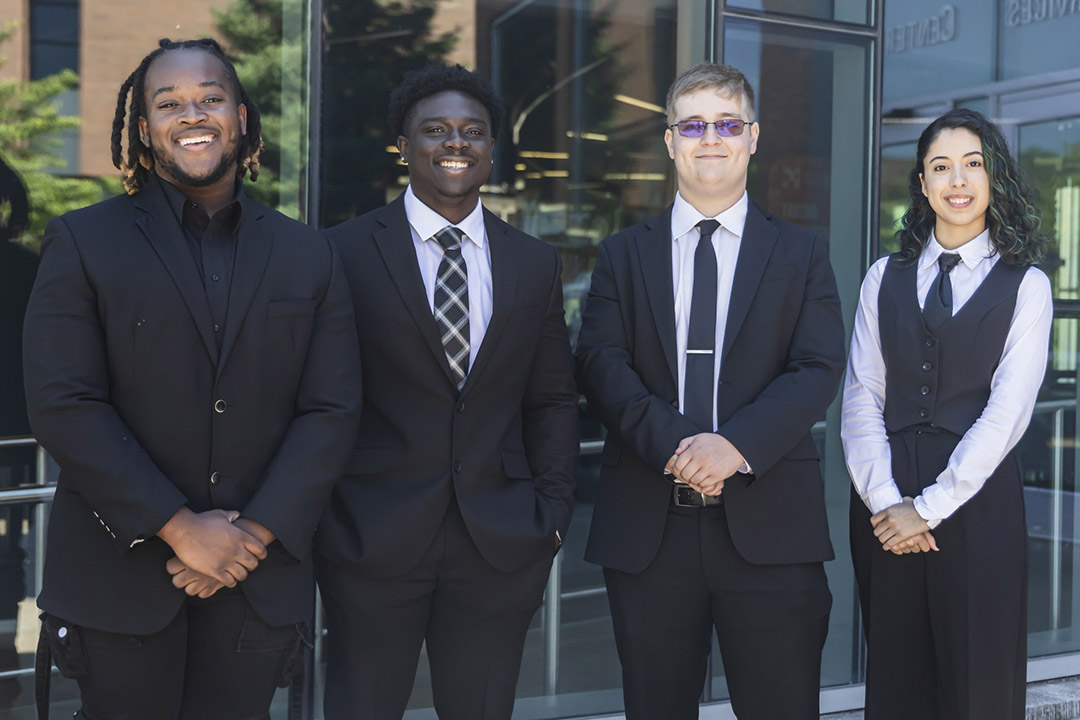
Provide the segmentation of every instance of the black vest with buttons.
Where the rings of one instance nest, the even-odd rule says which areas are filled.
[[[998,262],[972,296],[935,335],[927,329],[917,298],[917,262],[905,262],[897,255],[892,255],[884,272],[878,298],[879,328],[886,371],[885,424],[889,434],[919,425],[945,429],[960,437],[975,423],[988,402],[992,377],[999,363],[1014,312],[1018,288],[1027,268]]]

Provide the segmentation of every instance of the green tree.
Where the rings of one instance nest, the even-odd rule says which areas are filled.
[[[78,76],[69,69],[57,74],[31,81],[0,80],[0,159],[16,172],[26,187],[30,203],[29,223],[16,240],[36,250],[45,226],[51,218],[98,201],[108,194],[120,193],[121,185],[118,178],[94,179],[60,175],[54,171],[66,168],[66,162],[55,150],[62,145],[62,133],[78,129],[80,118],[61,115],[60,96],[78,86]],[[14,34],[15,26],[13,22],[0,30],[0,45]],[[0,56],[0,67],[7,59]]]

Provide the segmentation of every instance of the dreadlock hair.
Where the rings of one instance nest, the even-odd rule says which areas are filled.
[[[468,70],[460,65],[448,66],[440,64],[430,64],[420,70],[406,73],[402,83],[391,93],[388,112],[389,126],[395,136],[403,136],[411,113],[417,103],[427,97],[445,91],[459,91],[474,98],[485,106],[490,117],[492,138],[497,138],[504,113],[502,101],[497,92],[487,79],[477,72]]]
[[[1034,201],[1018,164],[1009,152],[1006,140],[998,127],[979,112],[959,107],[947,112],[932,122],[923,132],[918,141],[916,162],[909,175],[909,207],[901,221],[901,226],[896,235],[901,248],[900,255],[904,261],[915,261],[926,246],[936,223],[936,215],[922,191],[921,177],[924,170],[923,166],[931,144],[943,130],[964,128],[980,138],[985,169],[988,176],[991,193],[986,219],[992,248],[1006,263],[1023,266],[1035,265],[1045,257],[1047,240],[1040,230],[1041,221],[1034,206]]]
[[[125,81],[119,90],[111,137],[112,163],[122,173],[124,186],[129,195],[137,194],[148,180],[154,167],[152,151],[141,142],[138,123],[140,117],[146,117],[145,94],[145,77],[152,63],[164,53],[175,50],[188,49],[200,50],[216,57],[223,65],[236,94],[238,103],[246,106],[247,112],[246,133],[239,139],[237,175],[242,178],[249,171],[252,181],[256,181],[259,173],[259,156],[265,147],[262,140],[260,116],[257,106],[241,85],[234,67],[216,40],[207,38],[174,42],[166,38],[159,40],[159,47],[146,56]],[[130,111],[128,116],[127,158],[123,157],[122,141],[129,95],[130,93]]]

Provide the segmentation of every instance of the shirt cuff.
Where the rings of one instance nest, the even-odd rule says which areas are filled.
[[[890,480],[886,485],[866,494],[861,498],[868,508],[872,515],[876,514],[887,508],[902,502],[903,499],[899,491],[894,482]]]
[[[932,509],[924,496],[928,492],[924,490],[924,494],[914,498],[913,504],[916,511],[927,523],[930,529],[934,529],[940,524],[944,517]],[[932,492],[933,485],[926,489]]]
[[[743,474],[753,474],[753,471],[746,460],[744,459],[743,465],[739,468],[737,472]]]

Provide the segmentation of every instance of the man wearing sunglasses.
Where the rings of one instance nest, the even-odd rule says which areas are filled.
[[[832,558],[817,451],[810,432],[836,394],[844,362],[844,332],[836,286],[823,239],[758,208],[746,193],[748,164],[760,141],[752,88],[740,71],[727,66],[699,65],[678,78],[668,92],[665,140],[679,183],[674,203],[662,214],[601,242],[579,336],[579,381],[591,407],[608,428],[585,559],[603,565],[619,654],[628,720],[698,718],[698,699],[705,683],[711,631],[716,630],[734,713],[742,720],[817,719],[820,660],[831,601],[822,562]]]

